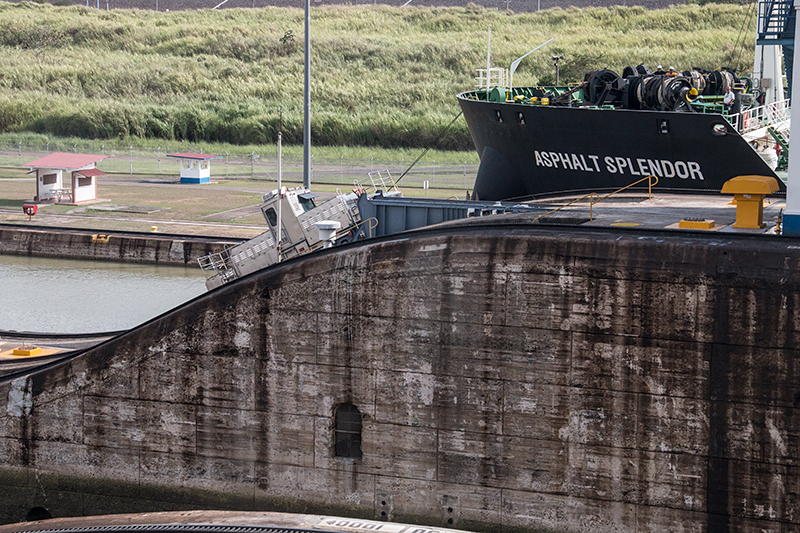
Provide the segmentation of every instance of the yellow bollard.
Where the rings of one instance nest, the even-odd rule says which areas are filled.
[[[767,176],[749,175],[732,178],[724,183],[721,192],[725,194],[733,194],[736,206],[736,221],[732,226],[737,228],[758,229],[765,227],[763,220],[763,196],[779,191],[778,181],[773,177]]]

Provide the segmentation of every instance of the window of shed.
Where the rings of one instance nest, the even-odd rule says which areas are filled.
[[[335,414],[335,436],[334,453],[336,457],[340,457],[358,459],[362,458],[361,444],[362,422],[361,414],[357,407],[351,404],[343,404],[337,407]]]

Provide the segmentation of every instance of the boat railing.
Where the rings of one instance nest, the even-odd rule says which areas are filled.
[[[585,195],[559,207],[541,215],[530,222],[534,223],[547,216],[588,198],[589,199],[590,221],[593,221],[593,206],[601,201],[626,190],[644,181],[648,180],[648,200],[652,199],[652,188],[658,183],[658,179],[655,175],[650,175],[605,195],[601,196],[597,193],[593,192]]]
[[[373,193],[381,190],[387,193],[392,192],[400,194],[400,192],[396,185],[395,181],[392,177],[388,169],[370,171],[368,175],[371,182]]]
[[[727,116],[727,119],[736,130],[743,134],[787,121],[790,117],[790,101],[787,99],[761,106],[755,107],[734,115]]]
[[[364,237],[371,237],[379,222],[376,218],[372,217],[361,221],[347,228],[342,229],[329,238],[318,242],[311,246],[306,253],[310,253],[314,251],[333,246],[337,240],[341,240],[345,236],[354,240],[358,239],[360,233],[364,232]]]
[[[500,67],[494,67],[487,69],[477,69],[477,75],[475,78],[477,89],[489,90],[493,87],[508,87],[508,80],[509,78],[508,69]]]
[[[201,270],[207,273],[206,276],[208,277],[231,270],[230,251],[229,247],[225,246],[221,252],[214,253],[199,257],[197,258]]]

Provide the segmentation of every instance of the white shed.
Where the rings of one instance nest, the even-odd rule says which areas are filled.
[[[198,153],[178,153],[176,154],[167,154],[168,157],[178,158],[180,161],[180,183],[210,183],[210,160],[216,159],[220,159],[224,156]]]
[[[97,177],[106,173],[96,168],[96,163],[108,156],[56,152],[25,164],[36,177],[36,194],[34,198],[34,202],[49,202],[71,204],[77,204],[97,200]]]

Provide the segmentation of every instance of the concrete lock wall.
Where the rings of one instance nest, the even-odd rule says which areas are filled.
[[[46,507],[54,516],[196,508],[276,509],[384,519],[489,531],[789,531],[800,523],[798,460],[799,308],[800,241],[784,238],[749,239],[710,235],[610,232],[509,225],[425,231],[365,245],[337,248],[244,278],[55,367],[0,385],[0,519],[18,521],[33,507]],[[342,403],[354,404],[363,415],[361,460],[334,457],[334,410]]]
[[[0,253],[11,255],[24,255],[40,257],[67,258],[178,265],[197,264],[198,257],[220,252],[226,247],[241,243],[242,239],[192,237],[191,236],[150,233],[120,232],[42,227],[38,229],[21,228],[10,224],[0,225]]]

